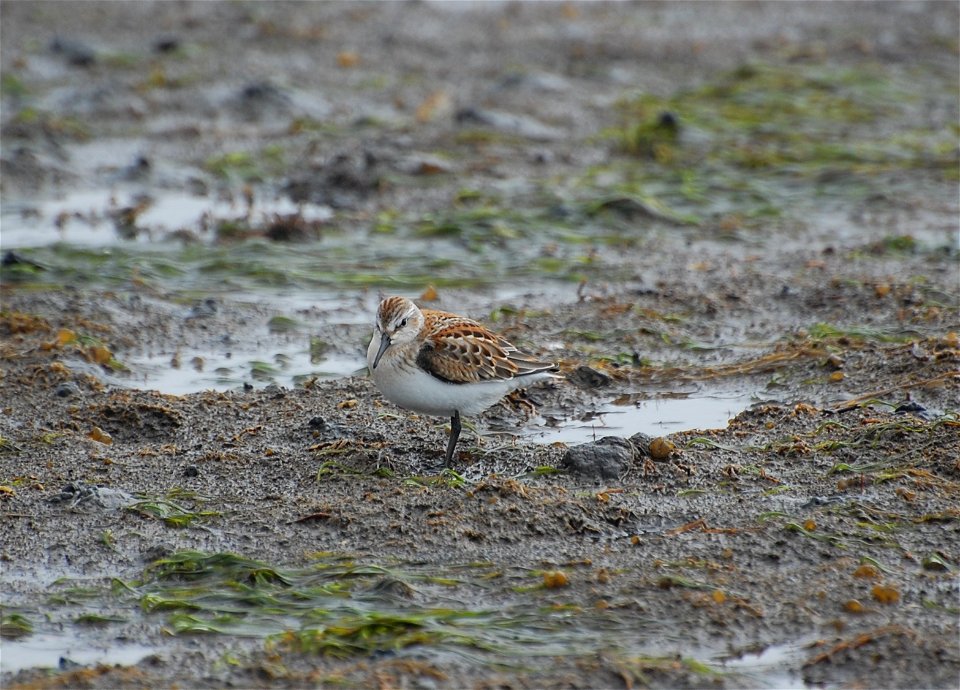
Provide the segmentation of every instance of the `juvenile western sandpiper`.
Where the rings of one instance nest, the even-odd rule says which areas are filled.
[[[556,378],[557,364],[540,360],[519,350],[506,340],[473,320],[447,312],[420,308],[407,298],[393,295],[382,300],[378,309],[374,332],[367,351],[367,359],[374,382],[385,398],[398,406],[421,414],[451,417],[451,431],[446,451],[445,464],[450,466],[461,429],[461,414],[467,416],[478,414],[490,407],[510,392],[546,378]]]

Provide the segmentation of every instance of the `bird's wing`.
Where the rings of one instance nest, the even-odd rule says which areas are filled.
[[[542,371],[553,371],[557,368],[551,363],[541,362],[532,356],[522,352],[504,339],[473,320],[447,313],[431,310],[424,310],[425,322],[425,336],[417,357],[418,365],[433,376],[452,383],[469,383],[496,380],[505,380]]]

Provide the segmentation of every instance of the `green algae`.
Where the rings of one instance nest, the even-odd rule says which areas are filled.
[[[196,507],[207,499],[190,491],[175,486],[163,496],[141,497],[126,508],[130,511],[151,518],[160,520],[169,526],[179,528],[191,527],[196,523],[201,523],[221,515],[220,511],[204,510]],[[187,501],[194,505],[186,505]]]
[[[562,590],[527,586],[531,577],[542,580],[542,570],[504,569],[486,561],[438,567],[408,562],[375,563],[356,559],[348,554],[317,553],[303,566],[278,566],[237,554],[180,551],[150,563],[138,581],[113,583],[113,595],[123,601],[134,600],[147,616],[163,616],[165,629],[175,635],[207,634],[264,639],[267,649],[279,653],[317,654],[338,657],[366,656],[413,647],[490,654],[489,660],[564,653],[587,654],[604,649],[619,650],[624,635],[639,636],[648,623],[638,618],[624,619],[606,611],[586,608],[562,598]],[[85,624],[108,624],[112,616],[98,612],[81,612],[72,619]],[[479,604],[489,600],[493,583],[510,599],[504,605]]]
[[[441,254],[425,262],[419,245],[412,246],[401,241],[358,247],[352,238],[336,238],[328,241],[294,245],[251,240],[226,246],[160,244],[148,246],[119,245],[108,248],[91,248],[60,244],[17,251],[45,269],[39,273],[4,269],[4,278],[18,283],[22,289],[50,287],[69,284],[123,290],[136,286],[182,298],[243,293],[254,295],[276,291],[353,290],[377,287],[394,290],[422,290],[426,287],[491,287],[513,277],[527,276],[539,265],[516,256],[487,251],[463,256],[457,247],[441,248]],[[582,263],[573,268],[561,261],[555,266],[544,266],[541,275],[568,278],[571,271],[580,275],[590,267]]]
[[[901,343],[916,339],[917,333],[913,331],[894,330],[856,326],[841,326],[819,322],[812,325],[806,329],[806,334],[812,342],[834,341],[844,339],[859,342],[869,341],[885,343]]]
[[[619,124],[600,133],[624,154],[641,162],[617,161],[603,170],[620,178],[613,191],[633,195],[691,218],[726,218],[726,224],[761,227],[782,216],[795,216],[800,209],[827,199],[856,199],[885,191],[885,175],[909,168],[945,182],[957,173],[958,159],[955,134],[917,115],[933,80],[944,80],[942,75],[930,74],[924,79],[910,79],[870,63],[840,68],[824,64],[753,63],[742,65],[706,84],[667,96],[645,94],[624,98],[619,105]],[[592,176],[587,176],[580,185],[589,189]],[[943,83],[945,93],[954,86]]]
[[[31,635],[34,630],[34,623],[25,615],[18,613],[3,613],[0,619],[0,636],[4,639],[15,639]]]
[[[275,177],[285,172],[285,151],[280,145],[269,145],[256,152],[244,151],[234,151],[225,153],[207,160],[204,167],[214,175],[233,182],[258,182]]]

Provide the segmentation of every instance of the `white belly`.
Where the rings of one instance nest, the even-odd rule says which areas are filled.
[[[476,415],[490,407],[513,390],[524,387],[549,375],[543,374],[532,375],[513,379],[461,384],[446,383],[430,375],[416,367],[406,368],[392,366],[382,359],[377,368],[372,370],[374,382],[385,398],[395,405],[421,414],[452,417],[456,411],[465,416]]]

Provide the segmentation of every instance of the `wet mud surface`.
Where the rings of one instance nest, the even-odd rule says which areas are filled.
[[[275,4],[3,3],[3,265],[0,317],[0,547],[3,687],[800,687],[955,687],[959,673],[960,471],[957,155],[957,7],[951,3],[809,4]],[[483,320],[523,347],[558,360],[566,377],[493,408],[464,428],[453,471],[440,471],[447,422],[408,414],[383,402],[362,367],[380,291],[401,293]],[[712,395],[736,401],[718,424],[699,425],[693,409]],[[666,400],[675,426],[640,426]]]

